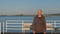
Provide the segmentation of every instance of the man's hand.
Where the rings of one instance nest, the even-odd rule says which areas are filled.
[[[43,33],[46,34],[46,32]]]
[[[33,31],[33,34],[35,34],[35,31]]]

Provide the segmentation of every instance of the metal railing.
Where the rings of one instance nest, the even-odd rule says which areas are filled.
[[[23,21],[22,20],[8,20],[6,21],[6,32],[8,32],[8,30],[21,30],[23,26],[22,24],[23,24]],[[11,26],[11,25],[14,25],[14,26]],[[18,25],[21,25],[21,26],[18,26]],[[20,23],[21,21],[22,23]],[[18,23],[19,22],[19,23]],[[9,26],[10,25],[10,26]],[[10,28],[9,27],[10,27]],[[23,31],[23,30],[22,30]]]
[[[23,24],[28,23],[32,23],[32,20],[6,20],[6,25],[5,26],[7,27],[5,28],[4,27],[4,21],[3,24],[3,32],[4,34],[4,29],[5,29],[7,30],[5,31],[8,32],[8,30],[22,30],[22,32],[24,32],[23,29],[24,25],[23,27]],[[57,28],[55,27],[60,27],[60,26],[57,26],[57,24],[60,24],[60,23],[56,23],[59,22],[60,22],[60,20],[52,20],[54,21],[50,20],[45,21],[50,23],[48,24],[53,24],[53,26],[51,27]],[[20,25],[22,26],[17,26]],[[12,26],[13,24],[14,26]],[[52,22],[54,23],[51,23]],[[15,24],[16,24],[17,25],[15,25]]]

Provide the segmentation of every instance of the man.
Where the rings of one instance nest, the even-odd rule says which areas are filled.
[[[33,32],[34,34],[38,34],[41,33],[42,34],[42,33],[45,34],[46,34],[46,23],[45,18],[42,14],[42,9],[41,11],[39,8],[38,13],[34,18],[32,25]]]

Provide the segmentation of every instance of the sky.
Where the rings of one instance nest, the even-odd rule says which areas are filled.
[[[33,15],[37,14],[37,10],[40,9],[43,11],[43,14],[49,14],[60,13],[60,0],[0,0],[0,15],[12,15],[25,14],[35,14]]]

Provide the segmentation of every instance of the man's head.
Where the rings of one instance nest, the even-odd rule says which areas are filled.
[[[42,10],[40,9],[38,9],[38,16],[41,16],[42,14]]]

